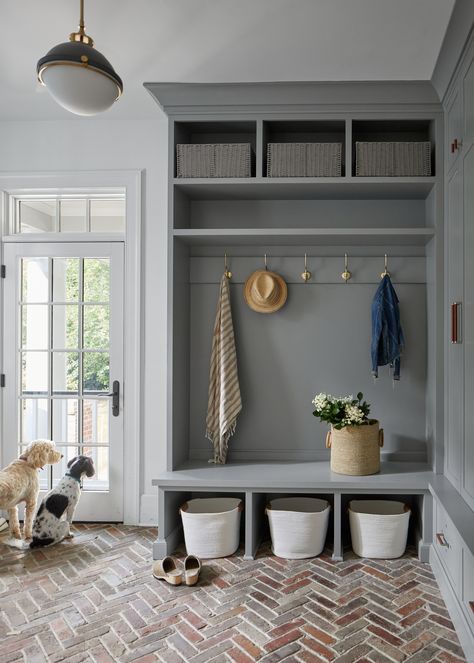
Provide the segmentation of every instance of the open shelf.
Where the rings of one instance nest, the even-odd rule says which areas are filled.
[[[331,245],[340,244],[346,246],[354,245],[375,246],[379,245],[414,246],[424,246],[436,235],[432,228],[423,227],[419,228],[275,228],[215,229],[211,228],[197,229],[174,229],[174,237],[187,244],[194,245],[253,245],[257,244],[274,245]]]
[[[189,179],[179,178],[173,179],[174,187],[191,200],[275,200],[334,199],[426,199],[436,183],[436,177],[402,178],[381,178],[344,177],[340,178],[229,178],[215,179],[193,178]]]

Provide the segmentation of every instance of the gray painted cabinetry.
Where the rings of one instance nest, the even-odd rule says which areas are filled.
[[[333,506],[333,557],[340,560],[347,537],[346,505],[351,495],[397,495],[410,502],[421,556],[427,560],[432,528],[430,478],[442,461],[443,385],[442,337],[436,332],[443,307],[443,118],[441,106],[429,83],[174,85],[157,83],[146,85],[169,117],[169,246],[168,409],[167,472],[155,480],[159,490],[159,537],[154,548],[155,557],[169,553],[182,538],[178,504],[194,494],[240,494],[246,505],[243,539],[246,556],[252,558],[265,531],[264,504],[271,495],[299,493],[326,496]],[[204,435],[211,337],[225,251],[233,274],[230,284],[243,404],[226,467],[207,464],[212,451]],[[382,472],[377,476],[347,479],[331,473],[325,441],[326,428],[312,416],[311,398],[318,392],[351,393],[363,391],[386,430]],[[387,368],[381,369],[379,381],[373,382],[370,363],[371,304],[384,264],[384,253],[400,299],[407,344],[402,366],[402,381],[394,387]],[[431,177],[356,177],[356,141],[430,141],[432,154]],[[177,178],[175,148],[182,142],[196,144],[236,142],[250,143],[253,154],[250,178]],[[268,177],[266,161],[268,142],[339,142],[342,146],[342,173],[340,177]],[[282,275],[288,285],[288,303],[277,313],[265,317],[248,309],[242,296],[243,282],[252,271],[263,266],[263,253],[268,255],[269,267]],[[300,279],[305,252],[312,277],[307,284]],[[352,276],[348,285],[341,279],[346,251]]]
[[[460,65],[447,96],[445,120],[446,144],[449,148],[446,160],[446,251],[447,277],[446,310],[447,314],[446,359],[447,396],[446,400],[445,435],[445,468],[446,474],[474,510],[474,298],[474,88],[474,47],[471,42]],[[453,342],[453,327],[452,306],[456,301],[461,304],[457,319],[457,343]]]

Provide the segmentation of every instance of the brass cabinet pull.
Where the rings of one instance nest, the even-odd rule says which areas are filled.
[[[440,546],[448,548],[450,547],[448,542],[447,542],[445,537],[443,533],[437,533],[436,536],[438,543]]]
[[[462,147],[462,141],[461,141],[456,138],[455,138],[453,142],[451,144],[451,152],[452,154],[456,151]]]
[[[451,304],[451,344],[457,344],[461,342],[460,326],[461,302],[455,302]]]

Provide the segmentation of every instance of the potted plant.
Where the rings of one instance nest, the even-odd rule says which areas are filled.
[[[318,394],[312,401],[315,407],[313,414],[321,420],[331,425],[331,430],[327,432],[326,447],[331,449],[331,470],[340,474],[359,476],[374,474],[380,470],[380,449],[383,445],[383,429],[379,429],[379,421],[369,418],[370,405],[363,399],[363,395],[360,391],[355,399],[351,396],[343,397],[336,397],[323,393]]]

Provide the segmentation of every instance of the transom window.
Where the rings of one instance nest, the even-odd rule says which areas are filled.
[[[126,211],[124,194],[101,194],[91,195],[63,194],[59,196],[35,193],[22,196],[15,196],[11,198],[10,216],[11,220],[11,234],[48,233],[124,233]]]

